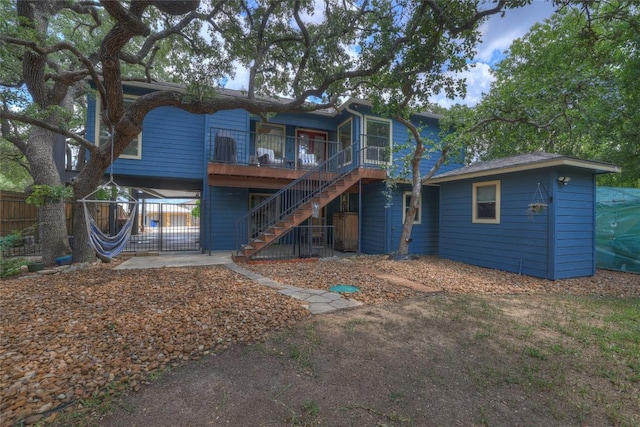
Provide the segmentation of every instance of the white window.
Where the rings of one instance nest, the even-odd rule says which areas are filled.
[[[473,211],[472,220],[473,223],[500,224],[500,197],[501,189],[499,180],[495,181],[492,181],[473,183],[473,196],[472,207]]]
[[[341,164],[351,164],[353,155],[352,138],[352,119],[348,119],[348,120],[339,125],[337,133],[338,135],[339,150],[343,151],[344,158]]]
[[[402,223],[404,224],[410,205],[411,196],[412,192],[404,192],[403,197],[403,214]],[[422,203],[421,196],[420,196],[417,209],[415,215],[413,224],[421,224],[421,219]]]
[[[377,164],[385,164],[390,162],[391,158],[391,146],[392,124],[391,120],[374,117],[365,117],[365,161]]]
[[[107,142],[110,133],[110,129],[105,124],[102,120],[100,98],[96,97],[96,118],[95,122],[96,124],[95,131],[96,139],[95,143],[99,146]],[[134,138],[124,151],[120,154],[119,158],[136,159],[141,159],[142,139],[142,132],[135,138]],[[124,107],[126,108],[135,101],[136,97],[125,95],[124,98]]]
[[[261,163],[270,164],[284,164],[285,152],[285,139],[286,129],[285,125],[258,122],[256,125],[256,137],[255,142],[256,150],[256,154]],[[267,153],[268,157],[263,157]]]

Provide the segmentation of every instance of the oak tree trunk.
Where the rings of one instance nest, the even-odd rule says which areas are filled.
[[[55,203],[45,203],[40,209],[39,225],[43,260],[44,264],[53,264],[56,257],[63,256],[70,252],[65,216],[65,203],[57,202]],[[56,186],[62,184],[53,158],[53,150],[55,138],[55,133],[34,126],[27,144],[26,153],[31,169],[34,184]]]

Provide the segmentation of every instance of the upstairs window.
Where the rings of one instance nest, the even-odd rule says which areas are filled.
[[[352,140],[352,119],[348,119],[339,126],[337,131],[338,137],[339,148],[343,153],[344,158],[342,160],[341,164],[348,164],[352,162],[353,153]]]
[[[391,141],[392,123],[390,120],[374,117],[366,117],[365,120],[365,162],[377,164],[384,164],[389,162],[391,158]]]
[[[97,137],[95,143],[99,146],[105,144],[108,140],[111,129],[105,125],[102,119],[102,115],[100,98],[96,97],[96,118],[95,122],[96,124],[95,134]],[[131,141],[131,142],[120,155],[119,158],[134,159],[141,159],[142,139],[142,131],[138,136]],[[136,97],[125,95],[124,98],[124,107],[125,109],[135,101]]]
[[[269,163],[273,163],[273,159],[277,159],[277,163],[282,163],[285,156],[285,141],[286,129],[285,125],[258,122],[256,125],[256,135],[255,140],[256,154],[258,157],[263,156],[266,152],[269,156]]]
[[[500,180],[492,181],[473,183],[473,195],[472,210],[473,208],[472,223],[500,224]]]

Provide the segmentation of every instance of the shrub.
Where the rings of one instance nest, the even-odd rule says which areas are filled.
[[[11,276],[17,274],[21,272],[21,266],[25,265],[26,261],[21,258],[6,258],[2,257],[4,258],[0,258],[0,278]]]

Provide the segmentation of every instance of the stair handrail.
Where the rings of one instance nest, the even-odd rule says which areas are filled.
[[[247,212],[248,213],[236,222],[236,250],[240,251],[242,242],[250,242],[254,239],[248,236],[248,221],[275,200],[282,199],[291,201],[291,205],[278,210],[278,215],[261,226],[262,232],[278,223],[341,179],[349,173],[360,166],[362,153],[366,147],[354,150],[355,145],[350,145],[332,155],[328,159],[313,167],[299,178],[291,182]],[[302,188],[303,193],[302,197],[284,197],[288,191],[301,191]],[[351,159],[347,163],[346,158],[347,153],[351,153]],[[246,236],[242,237],[242,230],[247,230]],[[320,174],[330,174],[335,175],[321,177]],[[246,229],[242,227],[243,223],[247,225]]]

